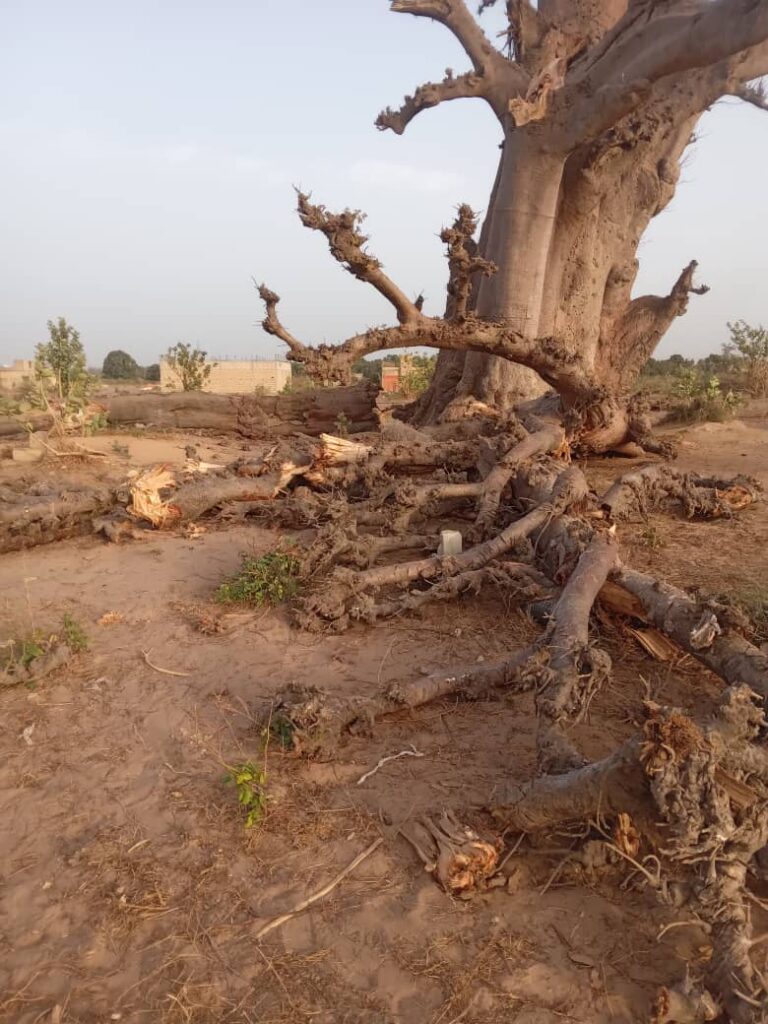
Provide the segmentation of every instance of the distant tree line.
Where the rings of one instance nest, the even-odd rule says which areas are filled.
[[[112,350],[105,357],[102,368],[102,376],[107,379],[114,380],[130,380],[143,379],[149,381],[160,381],[160,365],[157,363],[142,368],[131,355],[122,350]]]
[[[696,361],[676,353],[666,359],[651,358],[643,369],[641,379],[649,382],[650,378],[676,378],[687,381],[688,390],[697,382],[704,388],[712,388],[723,384],[736,391],[744,391],[755,397],[765,397],[768,393],[768,330],[761,325],[754,327],[742,320],[728,324],[731,339],[722,345],[722,352],[710,354]]]

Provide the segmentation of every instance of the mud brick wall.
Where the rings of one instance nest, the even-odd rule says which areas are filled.
[[[287,361],[223,360],[214,362],[210,376],[204,388],[207,392],[221,394],[251,394],[258,392],[268,395],[279,395],[291,378],[291,366]],[[164,389],[179,390],[178,380],[164,360],[161,364],[161,383]]]

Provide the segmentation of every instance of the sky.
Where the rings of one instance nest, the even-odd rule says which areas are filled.
[[[330,208],[365,209],[371,250],[408,294],[425,290],[427,312],[441,312],[447,271],[438,234],[460,201],[484,209],[498,158],[499,127],[483,101],[458,101],[420,114],[401,137],[372,126],[379,109],[399,103],[420,82],[467,69],[467,59],[447,30],[424,19],[390,13],[386,0],[71,0],[0,0],[0,363],[31,356],[49,318],[64,316],[79,329],[91,365],[98,366],[109,349],[123,348],[145,365],[180,340],[198,344],[215,357],[272,358],[286,350],[257,326],[263,313],[251,279],[263,280],[282,296],[281,317],[291,331],[307,342],[336,341],[373,324],[392,322],[391,308],[373,289],[352,279],[330,258],[323,238],[299,225],[292,186],[300,186]],[[703,355],[727,341],[727,320],[768,321],[765,166],[768,161],[768,113],[726,99],[702,120],[698,140],[686,158],[681,187],[669,208],[655,220],[640,247],[641,269],[636,292],[666,293],[684,265],[695,257],[710,294],[692,298],[689,314],[674,325],[657,354]]]

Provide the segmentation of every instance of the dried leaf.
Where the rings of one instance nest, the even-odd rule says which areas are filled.
[[[114,611],[110,611],[105,613],[97,620],[97,624],[102,626],[114,624],[122,622],[124,617],[121,613]]]
[[[618,814],[613,833],[614,841],[617,847],[624,853],[631,857],[636,858],[640,848],[640,835],[631,818],[628,814],[623,812]]]

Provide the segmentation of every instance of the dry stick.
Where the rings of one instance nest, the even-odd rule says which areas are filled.
[[[178,677],[189,677],[191,673],[166,669],[158,666],[152,663],[149,658],[150,651],[143,651],[143,657],[146,664],[155,671],[167,675]]]
[[[401,758],[407,756],[421,758],[426,755],[422,752],[418,751],[412,743],[411,748],[404,750],[392,755],[386,756],[380,759],[374,768],[368,771],[357,780],[357,785],[361,785],[387,763]]]
[[[256,933],[255,939],[261,939],[265,934],[282,925],[328,894],[349,874],[381,846],[384,841],[384,837],[379,837],[361,853],[330,882],[318,892],[299,903],[293,910],[270,921]]]

